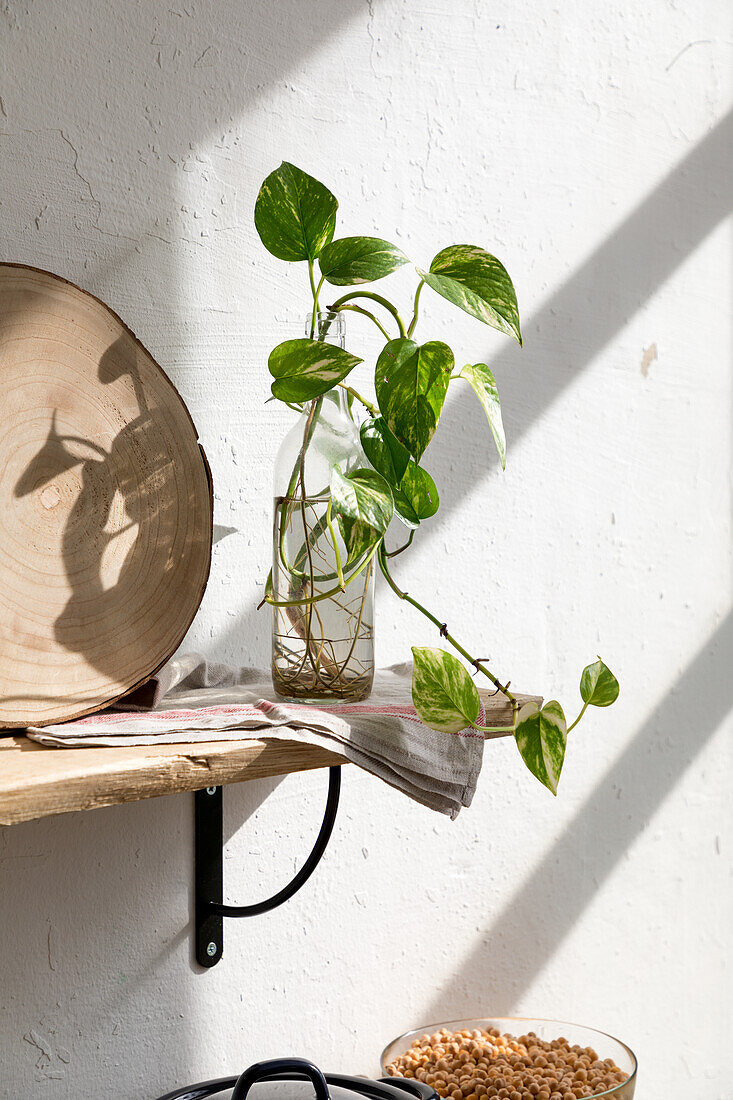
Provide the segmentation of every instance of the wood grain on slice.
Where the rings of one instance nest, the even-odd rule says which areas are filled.
[[[151,675],[179,646],[196,612],[206,585],[211,561],[212,495],[209,471],[191,417],[172,383],[122,321],[98,299],[53,274],[17,265],[0,264],[0,693],[0,726],[40,725],[90,713],[115,700]]]

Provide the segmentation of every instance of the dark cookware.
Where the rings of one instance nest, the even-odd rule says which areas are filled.
[[[317,1100],[439,1100],[434,1089],[417,1080],[400,1078],[372,1079],[334,1074],[324,1074],[311,1062],[296,1057],[265,1061],[252,1065],[240,1075],[203,1082],[178,1089],[165,1095],[160,1100],[264,1100],[312,1100],[314,1092]]]

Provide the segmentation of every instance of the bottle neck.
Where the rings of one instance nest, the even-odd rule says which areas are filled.
[[[351,418],[349,406],[349,395],[345,389],[338,385],[322,395],[320,408],[317,414],[318,420],[327,421],[333,418]],[[310,405],[304,409],[307,416]]]
[[[317,341],[345,348],[345,313],[336,311],[320,311],[314,315],[308,314],[305,320],[306,337],[309,337],[312,330]],[[351,419],[347,392],[341,386],[336,386],[322,396],[320,406],[316,415],[318,421],[324,423],[344,417]],[[313,404],[308,402],[304,410],[306,419]]]
[[[306,337],[345,348],[345,314],[337,311],[321,311],[314,314],[308,314],[305,319],[305,333]]]

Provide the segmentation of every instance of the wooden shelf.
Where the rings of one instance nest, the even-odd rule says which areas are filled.
[[[284,741],[224,741],[156,746],[94,747],[54,749],[41,746],[22,736],[0,737],[0,825],[9,825],[46,816],[79,810],[85,810],[162,795],[347,763],[343,757],[314,746]]]
[[[348,761],[336,753],[294,741],[235,740],[154,746],[126,746],[63,748],[46,748],[22,736],[0,736],[0,825],[10,825],[55,814],[90,809],[186,791],[343,764]],[[480,690],[488,725],[500,725],[510,720],[510,708],[502,698]],[[521,703],[531,700],[541,704],[541,697],[516,694]]]

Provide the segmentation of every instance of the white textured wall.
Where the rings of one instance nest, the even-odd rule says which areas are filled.
[[[290,414],[270,403],[265,360],[281,321],[307,305],[303,272],[278,263],[260,248],[250,217],[259,181],[285,157],[328,182],[342,202],[341,231],[391,236],[423,264],[444,244],[467,240],[495,250],[514,276],[524,320],[524,351],[424,292],[424,335],[450,340],[467,362],[489,357],[502,393],[509,438],[509,469],[499,472],[481,415],[466,395],[452,392],[443,427],[426,458],[443,494],[443,511],[400,562],[399,578],[449,612],[453,627],[520,688],[556,694],[573,710],[578,670],[599,650],[620,676],[623,696],[611,712],[592,714],[573,737],[557,802],[527,774],[510,741],[489,745],[476,803],[452,825],[351,768],[344,776],[343,812],[326,862],[300,898],[265,919],[227,924],[225,962],[203,975],[190,955],[192,797],[180,796],[0,829],[0,1096],[11,1098],[146,1098],[184,1081],[238,1069],[258,1057],[299,1052],[330,1068],[373,1073],[382,1043],[413,1023],[476,1013],[526,1013],[588,1022],[624,1037],[641,1057],[640,1098],[730,1100],[730,750],[732,688],[730,239],[733,25],[727,0],[598,0],[554,6],[541,0],[269,0],[132,0],[123,4],[6,0],[0,3],[0,219],[3,257],[53,269],[106,299],[139,334],[188,399],[215,472],[217,523],[238,529],[216,548],[209,590],[188,642],[226,660],[266,662],[268,622],[254,610],[267,569],[270,464]],[[232,899],[252,899],[286,880],[317,827],[326,777],[316,774],[227,790],[227,890]],[[435,642],[431,630],[380,593],[379,661],[405,658],[410,642]],[[372,348],[354,323],[350,343]]]

